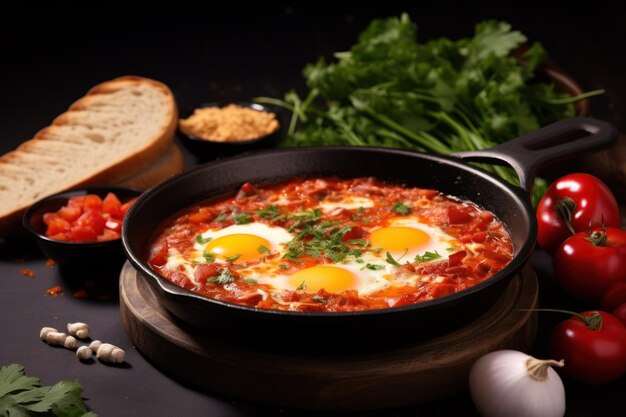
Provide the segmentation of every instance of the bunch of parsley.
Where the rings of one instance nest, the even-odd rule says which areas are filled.
[[[23,366],[16,364],[0,367],[0,416],[13,417],[45,416],[74,417],[98,417],[95,413],[88,411],[81,397],[82,388],[77,382],[69,381],[62,381],[52,386],[41,386],[39,379],[25,376]]]
[[[537,67],[547,56],[540,43],[531,44],[521,55],[513,53],[528,39],[505,22],[487,21],[477,24],[474,37],[454,41],[446,38],[417,43],[417,28],[405,13],[400,17],[373,21],[349,51],[335,54],[336,62],[329,63],[323,57],[303,71],[310,92],[303,99],[294,91],[287,93],[284,99],[258,98],[262,102],[281,106],[293,112],[285,146],[349,145],[395,147],[442,154],[488,148],[560,119],[574,115],[574,101],[600,93],[596,91],[573,97],[557,92],[552,85],[536,79]],[[519,184],[513,171],[504,167],[480,165],[514,184]],[[538,180],[535,185],[535,197],[541,196],[545,190],[545,181]]]

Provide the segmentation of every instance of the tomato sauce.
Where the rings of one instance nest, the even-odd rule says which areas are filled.
[[[507,265],[512,258],[513,249],[509,232],[495,216],[471,203],[446,196],[435,190],[387,184],[372,178],[343,179],[320,178],[316,179],[294,179],[284,183],[262,186],[243,184],[236,195],[218,200],[212,199],[190,207],[165,220],[157,229],[152,239],[147,259],[153,269],[174,284],[216,300],[265,309],[323,312],[357,311],[390,308],[436,299],[471,287],[489,278]],[[223,259],[201,250],[205,236],[231,230],[246,230],[244,226],[254,224],[288,232],[292,240],[270,248],[259,246],[258,259],[241,261],[238,256]],[[284,284],[291,276],[308,268],[321,265],[336,266],[352,271],[360,284],[332,292],[326,287],[315,288],[311,285]],[[402,239],[401,232],[413,233],[415,228],[430,243],[408,256],[409,249],[395,253],[389,248]],[[378,246],[373,243],[380,230],[385,230],[389,236]]]

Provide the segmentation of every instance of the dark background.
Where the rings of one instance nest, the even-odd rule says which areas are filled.
[[[591,101],[592,115],[615,123],[626,132],[626,5],[621,2],[497,2],[467,2],[423,1],[403,2],[385,1],[369,7],[365,2],[341,3],[300,2],[274,4],[261,2],[251,6],[238,3],[219,4],[206,3],[207,12],[180,1],[166,6],[154,4],[149,8],[108,2],[106,7],[70,2],[44,6],[14,5],[0,13],[0,154],[9,151],[41,129],[95,84],[121,75],[134,74],[158,79],[171,87],[182,111],[199,102],[219,99],[244,100],[260,95],[281,96],[291,88],[304,89],[301,72],[305,64],[348,48],[373,18],[398,15],[405,10],[418,25],[421,41],[444,36],[454,38],[471,36],[476,22],[490,18],[506,20],[532,40],[542,42],[554,60],[587,90],[605,88],[606,95]],[[64,378],[77,378],[85,385],[90,407],[103,416],[214,415],[301,415],[301,412],[248,404],[201,391],[163,375],[133,350],[119,322],[116,301],[78,301],[69,294],[63,298],[46,298],[42,295],[47,287],[66,284],[56,269],[44,267],[44,259],[28,244],[0,240],[0,328],[11,335],[0,342],[0,364],[22,362],[29,372],[49,384]],[[103,337],[127,349],[132,367],[124,370],[103,366],[81,366],[62,349],[51,349],[34,339],[41,325],[80,319],[97,325]],[[626,408],[622,401],[626,377],[605,387],[589,388],[566,380],[569,416],[624,415]],[[471,415],[475,413],[467,394],[449,401],[364,415]],[[551,282],[550,258],[539,252],[532,259],[541,281],[542,307],[585,308],[567,299]],[[561,318],[543,316],[534,352],[545,353],[547,331]],[[25,266],[35,270],[37,277],[31,281],[18,272]]]

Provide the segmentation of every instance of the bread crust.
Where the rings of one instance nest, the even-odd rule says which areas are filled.
[[[46,191],[48,195],[69,189],[84,186],[117,184],[132,176],[148,169],[152,163],[168,152],[172,143],[178,120],[178,113],[175,99],[170,89],[164,84],[155,80],[138,76],[123,76],[99,84],[89,90],[86,95],[80,98],[69,107],[68,111],[55,118],[51,125],[42,129],[30,140],[23,143],[15,150],[0,157],[0,172],[3,164],[19,165],[18,159],[21,153],[28,154],[35,142],[48,140],[51,133],[60,126],[68,124],[74,112],[89,108],[89,103],[95,96],[110,94],[129,86],[140,84],[148,85],[162,91],[168,103],[167,117],[162,126],[157,136],[146,140],[145,145],[111,164],[106,168],[71,184],[61,184]],[[28,202],[0,216],[0,236],[15,232],[18,228],[20,216],[32,202]]]

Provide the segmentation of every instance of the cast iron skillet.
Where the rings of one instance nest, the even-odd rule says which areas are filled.
[[[284,348],[324,350],[353,346],[370,347],[430,336],[454,327],[486,310],[502,293],[510,280],[526,263],[534,247],[537,229],[534,211],[529,203],[529,191],[536,172],[547,164],[578,156],[609,146],[617,137],[615,129],[609,124],[589,118],[572,118],[548,126],[527,135],[485,151],[466,152],[447,157],[393,149],[350,147],[332,147],[274,150],[231,158],[203,165],[166,180],[143,194],[131,208],[125,219],[122,236],[124,248],[131,263],[155,290],[160,302],[179,320],[223,337],[252,341],[257,347],[280,346]],[[232,194],[246,181],[258,184],[312,176],[362,177],[371,175],[383,181],[439,190],[445,194],[469,200],[496,214],[510,230],[514,246],[514,258],[503,270],[482,283],[466,290],[436,300],[389,309],[347,313],[312,313],[265,310],[212,300],[179,287],[162,278],[150,268],[146,261],[150,236],[160,222],[177,211],[204,199]],[[518,174],[522,188],[512,186],[484,171],[466,163],[460,159],[488,162],[505,162],[512,166]]]

